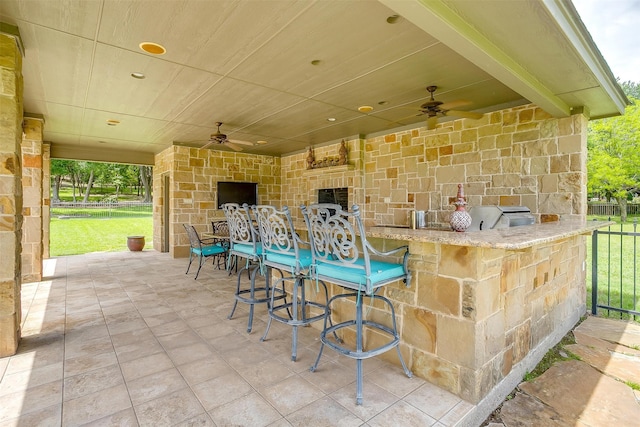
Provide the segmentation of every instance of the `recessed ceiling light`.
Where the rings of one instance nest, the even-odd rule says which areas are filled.
[[[387,101],[381,101],[377,103],[380,105],[386,105],[390,103]]]
[[[101,144],[105,144],[108,142],[100,140],[97,142]]]
[[[139,44],[139,46],[142,50],[148,53],[156,55],[161,55],[165,53],[166,53],[166,49],[161,45],[156,43],[150,42],[143,42]]]
[[[106,121],[107,125],[111,126],[115,126],[121,122],[119,120],[111,119],[110,119]]]
[[[386,20],[387,23],[392,24],[396,23],[400,18],[400,16],[398,15],[390,15]]]
[[[264,140],[259,140],[255,142],[257,143],[255,144],[262,145],[267,144],[268,142]]]
[[[322,62],[321,61],[316,59],[317,60],[312,60],[311,63],[313,65],[318,65]]]
[[[336,118],[330,117],[331,118],[327,118],[327,121],[331,122],[335,122],[336,120]]]
[[[373,111],[373,107],[372,106],[364,105],[359,107],[358,106],[358,110],[361,112],[366,113]]]
[[[132,74],[131,72],[131,77],[138,79],[144,79],[146,77],[143,73],[139,72],[133,72]]]

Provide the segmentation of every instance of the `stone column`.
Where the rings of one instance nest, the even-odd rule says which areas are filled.
[[[42,280],[43,256],[43,133],[44,118],[25,117],[23,125],[22,158],[23,211],[22,242],[22,282],[24,283]]]
[[[51,174],[51,160],[50,155],[51,151],[51,147],[50,143],[43,143],[42,150],[42,160],[43,164],[42,173],[42,243],[43,249],[42,258],[46,259],[50,258],[50,214]]]
[[[0,327],[0,358],[15,354],[20,339],[21,303],[20,297],[21,283],[21,256],[22,212],[21,151],[23,108],[23,95],[22,58],[19,46],[19,36],[0,33],[0,254]]]

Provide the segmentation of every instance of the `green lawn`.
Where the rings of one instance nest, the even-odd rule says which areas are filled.
[[[67,219],[51,218],[50,235],[50,256],[57,256],[81,254],[93,252],[105,252],[128,251],[127,244],[127,236],[140,235],[145,236],[145,250],[152,248],[152,237],[153,227],[151,214],[132,217],[116,218],[73,218]]]
[[[632,236],[608,235],[599,233],[598,238],[598,303],[626,309],[640,310],[640,262],[637,255],[640,250],[640,238]],[[592,274],[592,238],[588,237],[587,244],[587,307],[591,310]],[[632,220],[620,225],[619,221],[609,229],[605,228],[598,230],[602,232],[608,231],[630,233],[634,231]],[[599,309],[599,315],[607,315],[607,310]],[[619,313],[611,311],[610,316],[620,317]],[[635,230],[640,233],[640,225]],[[602,221],[608,218],[597,218]],[[626,319],[630,316],[621,316]]]

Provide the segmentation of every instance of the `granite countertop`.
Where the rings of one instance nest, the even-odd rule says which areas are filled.
[[[561,220],[561,221],[499,229],[482,231],[462,232],[445,231],[437,229],[415,229],[387,226],[381,226],[367,227],[366,232],[368,237],[384,238],[414,242],[428,242],[452,245],[482,247],[515,250],[528,248],[535,245],[547,243],[582,234],[590,234],[595,230],[613,224],[613,222],[605,221],[599,221]]]

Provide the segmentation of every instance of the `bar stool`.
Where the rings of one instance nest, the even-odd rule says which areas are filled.
[[[229,259],[236,258],[235,262],[238,263],[237,257],[245,258],[245,264],[238,273],[238,277],[234,304],[228,319],[232,318],[238,302],[249,304],[249,314],[247,332],[251,332],[252,328],[254,309],[255,304],[269,304],[271,300],[270,293],[271,289],[270,284],[271,270],[265,275],[265,286],[256,286],[256,277],[258,273],[262,274],[263,261],[262,248],[256,228],[250,214],[249,206],[245,204],[241,206],[235,202],[222,205],[229,229]],[[249,287],[243,288],[241,284],[242,273],[246,270],[249,278]],[[282,299],[286,296],[280,292],[276,299]]]
[[[363,360],[396,348],[404,372],[409,378],[413,375],[408,369],[403,359],[399,346],[400,338],[397,330],[394,307],[390,299],[375,293],[388,284],[398,281],[405,281],[406,287],[410,285],[411,275],[408,269],[408,246],[402,246],[385,252],[381,252],[372,247],[367,240],[358,205],[352,206],[352,212],[343,211],[339,204],[315,204],[301,207],[308,230],[312,253],[311,277],[315,279],[335,283],[348,291],[332,297],[328,303],[329,308],[337,300],[355,298],[355,319],[348,319],[333,325],[328,324],[326,320],[320,336],[322,345],[315,363],[311,368],[312,372],[316,370],[325,345],[356,361],[356,404],[361,405],[363,400]],[[363,317],[364,301],[370,301],[372,309],[374,300],[381,302],[387,307],[391,315],[391,327]],[[355,342],[352,346],[338,339],[331,339],[329,335],[355,327]],[[372,348],[365,349],[365,333],[373,331],[384,338],[385,342]],[[402,255],[403,263],[374,260],[371,256],[386,257],[395,254]],[[376,338],[376,344],[383,338]]]
[[[292,326],[292,344],[291,361],[297,361],[297,335],[299,326],[305,326],[317,321],[327,318],[329,312],[326,303],[329,299],[326,284],[322,281],[318,281],[316,289],[321,290],[324,297],[324,303],[308,300],[305,282],[309,277],[308,270],[312,260],[312,255],[310,249],[302,248],[301,245],[309,247],[309,243],[302,240],[296,232],[288,206],[278,211],[274,206],[266,205],[258,205],[252,207],[254,215],[257,220],[261,243],[264,264],[282,271],[291,272],[290,276],[280,278],[273,285],[274,289],[280,286],[281,292],[285,294],[285,282],[293,280],[292,296],[291,301],[283,300],[280,304],[276,303],[276,292],[272,292],[267,326],[261,341],[266,339],[273,319]],[[318,309],[319,313],[315,315],[311,314],[310,308]]]

